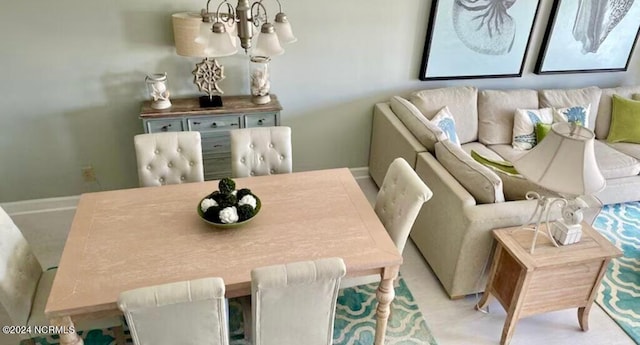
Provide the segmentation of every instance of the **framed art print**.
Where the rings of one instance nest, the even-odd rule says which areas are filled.
[[[555,0],[551,15],[535,70],[536,74],[545,74],[626,71],[640,31],[640,1],[616,0]]]
[[[539,6],[539,0],[433,0],[419,78],[423,80],[517,77],[521,76],[531,34]]]

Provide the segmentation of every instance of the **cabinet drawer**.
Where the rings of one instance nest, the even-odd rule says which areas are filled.
[[[273,112],[274,113],[265,113],[246,115],[244,116],[245,122],[245,127],[249,128],[254,127],[268,127],[277,125],[277,113]]]
[[[156,120],[147,120],[145,123],[145,129],[147,133],[170,132],[176,132],[183,131],[183,124],[181,119],[160,119]]]
[[[230,156],[230,135],[228,131],[223,132],[211,133],[205,133],[201,135],[201,142],[203,154],[212,153],[226,153]]]
[[[231,116],[202,117],[198,118],[189,118],[187,121],[188,129],[194,131],[205,132],[227,130],[235,129],[240,128],[241,118],[242,117],[235,115]]]

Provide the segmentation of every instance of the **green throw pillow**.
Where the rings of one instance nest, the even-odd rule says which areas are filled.
[[[509,174],[516,175],[520,175],[514,167],[512,163],[506,161],[498,160],[493,160],[483,156],[471,149],[471,155],[473,159],[480,163],[484,165],[504,172]]]
[[[640,101],[629,100],[614,94],[612,97],[612,118],[607,140],[608,142],[612,143],[621,142],[640,143]]]
[[[535,129],[536,139],[537,143],[540,143],[548,133],[551,129],[552,124],[538,123],[537,122]]]

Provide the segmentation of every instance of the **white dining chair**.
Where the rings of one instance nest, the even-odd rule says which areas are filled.
[[[7,343],[11,340],[14,344],[24,339],[28,344],[35,344],[32,338],[47,335],[47,334],[35,332],[43,328],[35,326],[48,326],[49,322],[44,313],[45,307],[57,269],[51,269],[44,271],[21,232],[6,212],[0,207],[0,325],[30,326],[32,333],[21,333],[15,335],[0,333],[0,343]],[[125,345],[124,333],[122,326],[122,318],[117,316],[87,321],[74,321],[76,330],[103,329],[113,327],[117,345]]]
[[[225,298],[225,284],[221,278],[213,277],[145,287],[122,292],[118,299],[118,306],[125,316],[135,345],[228,345],[229,341],[227,305]]]
[[[410,232],[422,206],[426,202],[432,197],[433,193],[406,161],[402,158],[397,158],[390,164],[376,198],[374,210],[380,220],[399,251],[402,254]],[[341,287],[348,287],[380,281],[380,274],[361,277],[351,278],[343,280]]]
[[[346,266],[341,258],[328,258],[314,261],[299,262],[265,267],[255,269],[251,271],[252,285],[252,312],[254,345],[332,345],[333,329],[338,292],[341,278],[346,274]]]
[[[292,173],[292,158],[291,131],[290,127],[282,126],[275,126],[273,127],[266,127],[235,129],[230,131],[231,145],[232,173],[234,177],[243,177],[267,175],[286,173]]]
[[[203,164],[200,133],[195,131],[186,131],[182,132],[170,132],[143,134],[135,135],[134,140],[137,162],[139,185],[143,187],[204,181]]]

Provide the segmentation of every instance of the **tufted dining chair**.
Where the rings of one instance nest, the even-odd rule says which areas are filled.
[[[291,131],[290,127],[280,126],[275,127],[247,128],[231,130],[230,134],[231,138],[232,173],[234,177],[244,177],[288,173],[292,173],[292,160]]]
[[[195,131],[186,131],[184,132],[167,132],[135,135],[134,139],[137,161],[139,184],[143,187],[204,181],[203,165],[200,133]]]
[[[30,246],[21,232],[6,212],[0,207],[0,325],[31,326],[32,331],[36,330],[36,326],[45,326],[50,324],[44,313],[46,304],[57,269],[43,270],[39,262],[33,253]],[[121,317],[110,317],[108,318],[75,322],[76,330],[102,329],[112,327],[116,337],[117,345],[125,345],[125,343]],[[32,338],[46,335],[35,333],[28,334],[11,335],[0,333],[0,343],[17,343],[22,339],[28,344],[35,344]]]
[[[397,158],[390,164],[376,198],[374,210],[396,246],[400,254],[402,254],[411,229],[423,204],[431,198],[433,193],[403,158]],[[380,281],[380,275],[373,275],[342,280],[342,288]]]
[[[255,269],[251,272],[252,284],[252,312],[254,345],[328,345],[333,344],[332,338],[336,306],[340,280],[346,273],[346,268],[342,258],[327,258],[314,261],[299,262],[265,267]]]
[[[229,345],[227,304],[225,298],[225,285],[223,279],[215,277],[170,283],[140,288],[122,292],[118,299],[118,308],[123,311],[135,345],[181,344],[186,345]]]

